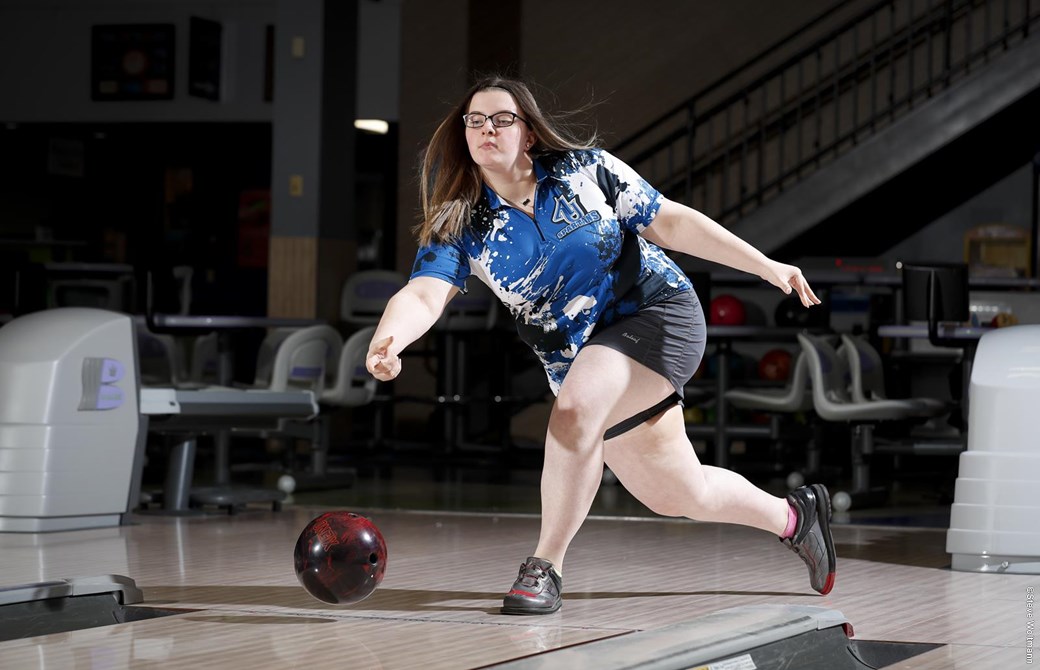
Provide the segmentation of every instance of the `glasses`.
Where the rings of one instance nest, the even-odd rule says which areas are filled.
[[[503,111],[491,115],[487,115],[482,113],[472,113],[464,114],[462,118],[466,127],[473,128],[482,128],[489,118],[494,127],[501,128],[512,126],[517,119],[529,124],[527,120],[512,112]]]

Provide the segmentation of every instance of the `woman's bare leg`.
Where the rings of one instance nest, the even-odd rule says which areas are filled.
[[[740,524],[766,530],[780,537],[789,521],[787,500],[772,495],[755,486],[742,476],[729,470],[701,464],[686,434],[681,408],[677,406],[604,444],[605,461],[625,488],[650,509],[665,516],[680,516],[698,520]]]
[[[667,380],[621,353],[604,346],[590,345],[581,350],[568,373],[550,417],[545,446],[545,457],[541,480],[542,520],[539,540],[534,556],[548,560],[561,572],[567,548],[586,517],[600,485],[603,465],[603,434],[606,429],[666,398],[673,390]]]

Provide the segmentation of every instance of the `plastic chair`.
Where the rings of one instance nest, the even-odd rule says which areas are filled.
[[[888,399],[886,393],[883,362],[879,353],[865,338],[842,334],[841,339],[842,344],[837,351],[844,356],[851,375],[850,394],[854,402],[868,402]],[[938,398],[915,397],[904,400],[916,404],[919,408],[918,416],[930,418],[949,412],[951,408],[948,403]]]
[[[796,358],[788,385],[781,389],[769,388],[764,389],[744,388],[737,388],[727,391],[724,397],[737,408],[780,413],[791,413],[813,409],[813,398],[809,391],[810,381],[806,356],[800,352]]]
[[[317,325],[288,332],[278,332],[272,337],[277,343],[269,369],[270,373],[258,371],[257,382],[251,389],[272,391],[305,390],[310,391],[320,398],[325,386],[326,367],[330,349],[340,342],[338,333],[328,325]],[[226,507],[233,513],[236,506],[252,502],[272,502],[277,508],[285,498],[285,493],[277,490],[233,489],[223,485],[230,480],[229,446],[227,440],[217,439],[216,469],[219,486],[209,489],[192,490],[191,500],[194,504]],[[298,436],[310,439],[312,467],[319,470],[324,467],[327,445],[321,438],[323,431],[317,419],[306,425],[305,431],[301,433],[294,422],[282,421],[276,431],[261,431],[257,436],[264,437]],[[236,434],[243,434],[249,431],[236,431]]]
[[[776,441],[775,449],[779,452],[781,445],[780,441],[782,433],[780,423],[782,415],[811,411],[813,406],[807,360],[804,354],[800,353],[795,358],[790,377],[786,386],[782,388],[735,388],[727,391],[724,395],[725,400],[737,408],[768,413],[770,417],[770,437]],[[815,473],[820,471],[820,457],[817,439],[810,438],[807,445],[805,468],[801,471],[792,471],[788,476],[789,485],[796,484],[790,488],[797,488],[799,484],[797,480],[804,480],[804,473]],[[785,464],[779,459],[774,465],[774,469],[780,471]]]
[[[797,337],[807,361],[812,387],[813,407],[818,416],[827,421],[849,423],[852,427],[852,490],[848,492],[852,499],[859,502],[872,501],[888,496],[884,489],[870,489],[869,457],[875,452],[874,431],[876,425],[883,422],[903,420],[919,417],[922,407],[913,401],[897,400],[879,400],[855,401],[849,391],[849,369],[846,361],[827,340],[821,337],[800,333]]]
[[[156,334],[149,331],[141,324],[136,327],[137,355],[142,385],[153,386],[178,386],[186,380],[185,367],[174,337],[163,334]]]
[[[206,385],[214,385],[218,383],[219,356],[218,351],[218,333],[208,333],[204,335],[196,336],[191,344],[191,353],[188,377],[188,383],[193,386],[202,387]]]
[[[353,274],[344,282],[340,298],[340,318],[346,324],[353,327],[361,327],[377,324],[390,298],[406,285],[407,280],[401,273],[385,270],[364,270]]]
[[[457,294],[448,304],[432,330],[437,334],[439,357],[437,371],[437,402],[443,406],[444,421],[442,439],[442,448],[449,453],[464,443],[466,432],[466,419],[470,409],[477,401],[467,385],[467,375],[470,371],[468,351],[468,339],[477,332],[487,338],[497,323],[498,301],[491,288],[474,277],[468,284],[466,292]]]
[[[342,346],[338,355],[334,383],[323,391],[320,397],[320,403],[340,407],[359,407],[370,403],[374,399],[378,383],[376,379],[369,374],[366,367],[366,357],[371,340],[375,332],[375,326],[369,326],[351,335]]]
[[[366,369],[366,358],[369,345],[376,330],[375,326],[368,326],[351,335],[343,344],[335,362],[334,383],[326,388],[318,398],[322,407],[332,411],[343,409],[357,409],[388,398],[376,397],[378,382]],[[329,472],[326,450],[312,451],[311,475],[316,478],[325,478]],[[372,412],[365,412],[373,427],[373,440],[365,443],[369,447],[374,448],[382,442],[381,426],[382,420],[381,407],[377,406]],[[316,430],[321,432],[319,439],[323,445],[329,443],[329,417],[327,413],[317,417]],[[348,472],[352,478],[356,470],[339,467],[337,476]]]
[[[253,388],[265,388],[269,390],[287,390],[292,389],[313,390],[318,398],[330,383],[343,346],[339,333],[329,325],[317,325],[302,329],[284,328],[274,329],[265,337],[259,349]],[[320,366],[314,366],[318,356],[323,356]]]

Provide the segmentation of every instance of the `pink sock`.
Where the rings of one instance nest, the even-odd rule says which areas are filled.
[[[788,504],[788,518],[787,525],[780,539],[787,539],[793,537],[796,527],[797,527],[798,515],[794,507]]]

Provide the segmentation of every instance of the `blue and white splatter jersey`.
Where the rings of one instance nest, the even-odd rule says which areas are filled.
[[[663,250],[638,235],[656,216],[663,197],[626,164],[601,149],[548,154],[533,161],[537,180],[533,218],[502,200],[488,186],[472,211],[470,223],[458,239],[419,248],[411,277],[434,276],[463,289],[470,274],[489,286],[514,317],[521,339],[531,347],[544,365],[553,394],[557,394],[573,359],[597,329],[692,287],[688,279]]]

